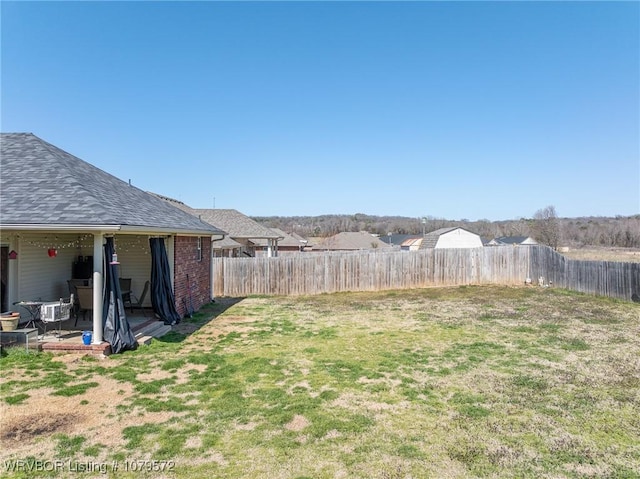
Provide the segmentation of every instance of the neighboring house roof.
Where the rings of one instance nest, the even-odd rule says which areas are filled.
[[[309,238],[305,238],[302,236],[294,232],[290,233],[290,235],[295,239],[304,244],[305,247],[310,247],[312,246],[312,242]]]
[[[216,241],[211,242],[212,249],[217,250],[227,250],[231,249],[240,248],[244,246],[228,236],[225,236],[223,239]]]
[[[400,244],[401,248],[411,248],[412,246],[416,246],[419,248],[423,240],[423,236],[421,235],[418,237],[411,237],[405,240]]]
[[[402,243],[409,239],[422,239],[422,235],[395,234],[394,234],[390,235],[382,235],[379,237],[381,241],[391,245],[402,245]]]
[[[326,239],[313,247],[313,250],[357,250],[380,249],[392,248],[390,246],[371,234],[366,232],[342,232]]]
[[[271,239],[276,240],[281,237],[272,230],[262,225],[234,209],[191,209],[192,214],[213,225],[227,232],[231,238],[246,239],[254,240],[255,239]]]
[[[57,229],[74,230],[99,229],[109,231],[149,232],[209,235],[225,235],[223,231],[179,209],[156,197],[129,184],[29,133],[1,133],[0,141],[0,227],[15,229]]]
[[[253,220],[247,216],[234,209],[201,209],[193,208],[178,200],[165,196],[152,193],[154,195],[182,210],[225,231],[230,238],[247,239],[257,244],[254,240],[267,239],[277,239],[282,237],[272,230]]]
[[[278,242],[278,247],[280,248],[284,247],[295,248],[299,248],[306,245],[306,243],[303,243],[298,239],[280,229],[276,228],[270,228],[270,230],[277,234],[281,238]],[[267,246],[267,239],[259,239],[253,242],[260,246]]]
[[[504,236],[493,239],[496,242],[491,244],[500,244],[521,245],[529,245],[538,244],[535,240],[530,237],[526,236]]]
[[[444,227],[426,234],[420,246],[420,249],[435,248],[440,237],[443,235],[459,229],[467,232],[472,234],[476,234],[464,228],[460,227]]]

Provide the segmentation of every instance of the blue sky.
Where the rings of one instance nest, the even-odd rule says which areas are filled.
[[[196,208],[233,208],[253,217],[362,213],[380,215],[501,220],[532,216],[539,209],[552,204],[563,217],[640,214],[640,2],[7,2],[1,4],[1,131],[30,132],[138,187],[179,199]]]

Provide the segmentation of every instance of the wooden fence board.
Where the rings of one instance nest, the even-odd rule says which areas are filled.
[[[270,258],[265,257],[247,258],[212,258],[214,296],[241,297],[251,295],[309,295],[345,291],[371,291],[418,288],[434,286],[484,284],[518,285],[530,278],[535,285],[542,276],[546,284],[581,292],[630,300],[633,293],[640,294],[640,263],[628,263],[570,260],[545,246],[499,246],[470,249],[454,249],[382,252],[332,253],[307,253]]]

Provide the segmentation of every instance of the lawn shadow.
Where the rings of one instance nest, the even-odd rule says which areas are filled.
[[[192,334],[213,321],[227,310],[244,299],[243,297],[235,298],[223,297],[225,298],[217,298],[213,301],[202,306],[197,312],[193,313],[192,317],[187,316],[181,319],[180,323],[173,326],[171,331],[163,336],[156,338],[156,341],[167,343],[179,343],[183,341]]]

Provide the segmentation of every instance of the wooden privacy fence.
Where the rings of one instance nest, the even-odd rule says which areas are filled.
[[[241,297],[251,295],[289,295],[316,294],[346,291],[370,291],[418,288],[433,286],[483,284],[517,285],[529,278],[536,284],[540,276],[555,286],[588,293],[630,300],[633,292],[640,294],[640,263],[624,263],[569,260],[546,246],[499,246],[471,249],[438,249],[409,252],[405,251],[384,252],[368,251],[353,253],[308,253],[270,258],[265,257],[247,258],[213,258],[213,290],[215,296]]]
[[[541,246],[531,247],[530,262],[532,274],[535,278],[542,276],[554,285],[571,290],[592,294],[630,300],[633,294],[640,295],[640,263],[634,263],[599,261],[588,261],[570,260],[547,247]]]

